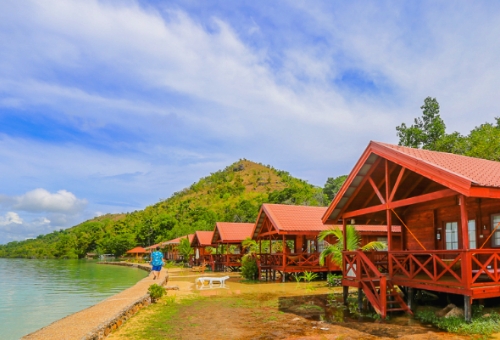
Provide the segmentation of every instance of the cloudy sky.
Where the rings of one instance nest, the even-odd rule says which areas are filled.
[[[114,213],[139,210],[242,158],[272,165],[321,187],[328,178],[348,173],[370,140],[397,143],[395,127],[418,116],[425,96],[437,97],[448,132],[466,133],[476,126],[500,116],[498,93],[500,86],[500,4],[489,1],[371,1],[261,1],[57,0],[2,0],[0,10],[0,244],[66,228],[103,213]]]

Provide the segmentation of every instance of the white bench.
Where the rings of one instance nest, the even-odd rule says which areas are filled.
[[[226,276],[222,277],[202,277],[195,279],[195,283],[198,288],[198,284],[201,284],[201,288],[206,287],[205,282],[208,282],[208,287],[213,288],[214,288],[214,284],[218,284],[217,287],[221,287],[221,288],[225,287],[225,281],[230,278],[229,276]]]

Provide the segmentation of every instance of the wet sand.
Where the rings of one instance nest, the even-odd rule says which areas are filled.
[[[63,340],[76,339],[97,339],[96,334],[103,332],[105,327],[109,325],[116,317],[130,309],[134,305],[148,296],[148,290],[149,286],[155,283],[163,285],[166,281],[168,274],[166,270],[162,268],[161,278],[154,281],[152,275],[143,279],[131,287],[117,294],[106,299],[95,305],[70,315],[51,324],[41,329],[27,335],[22,338],[27,340],[38,339],[59,339]]]

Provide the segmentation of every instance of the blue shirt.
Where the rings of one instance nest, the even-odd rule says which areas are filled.
[[[159,266],[163,265],[163,255],[161,252],[157,251],[156,251],[151,254],[151,260],[152,258],[151,265],[154,266]]]

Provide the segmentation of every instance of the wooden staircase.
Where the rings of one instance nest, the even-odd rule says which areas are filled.
[[[412,312],[401,296],[398,290],[399,290],[385,274],[380,272],[375,265],[362,251],[358,251],[356,265],[356,277],[360,284],[368,300],[372,305],[377,313],[381,315],[382,319],[386,317],[388,312],[403,311],[410,314],[414,314]]]

